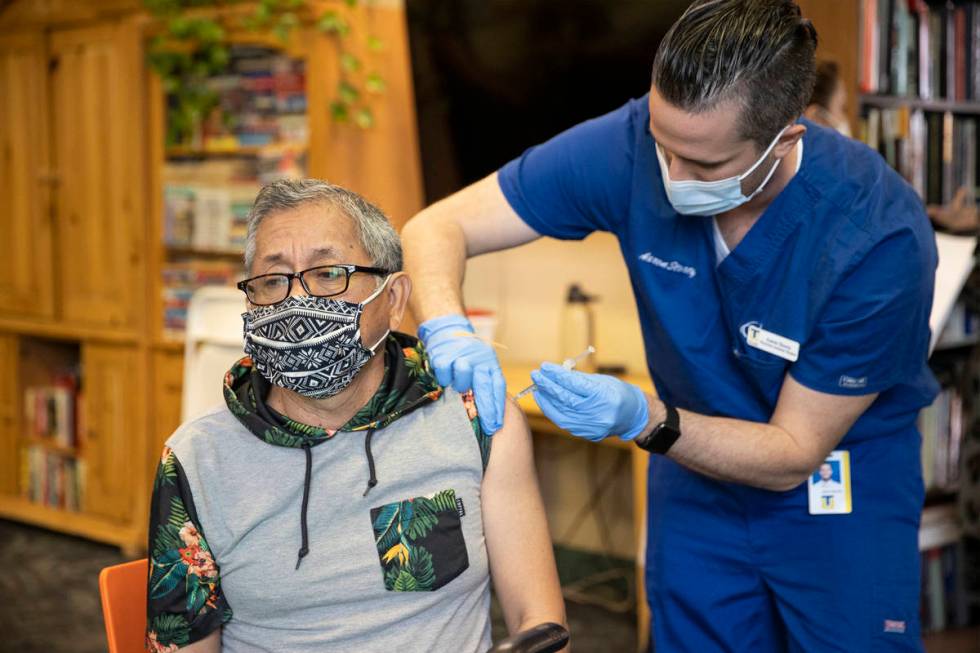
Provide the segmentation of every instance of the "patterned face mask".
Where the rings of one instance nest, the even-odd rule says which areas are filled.
[[[354,303],[330,298],[305,295],[290,297],[273,306],[261,306],[242,314],[244,322],[245,352],[251,357],[255,367],[269,382],[307,397],[317,399],[333,396],[346,389],[387,336],[387,331],[370,349],[361,343],[360,318],[365,306],[376,298],[385,287],[390,277],[386,277],[383,284],[362,303]]]

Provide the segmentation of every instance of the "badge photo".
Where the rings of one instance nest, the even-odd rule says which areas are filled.
[[[850,514],[852,510],[850,460],[848,451],[833,451],[814,473],[808,478],[809,513],[815,515]]]

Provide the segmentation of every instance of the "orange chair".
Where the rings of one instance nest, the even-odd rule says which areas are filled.
[[[145,650],[146,598],[148,571],[148,560],[144,558],[139,560],[103,568],[99,575],[99,585],[109,653],[137,653]]]

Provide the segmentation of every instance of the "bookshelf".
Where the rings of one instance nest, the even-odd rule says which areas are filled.
[[[927,2],[923,0],[864,0],[860,5],[857,86],[862,139],[885,158],[912,185],[932,211],[952,204],[957,196],[975,203],[980,182],[978,159],[980,145],[980,2],[969,0],[954,2]],[[935,402],[920,413],[919,429],[923,436],[923,477],[927,492],[920,533],[923,574],[922,622],[924,631],[935,632],[980,623],[980,580],[970,572],[980,560],[980,517],[968,508],[976,504],[980,486],[980,327],[980,302],[976,302],[980,278],[974,270],[929,360],[943,388]]]
[[[918,110],[942,113],[948,112],[963,115],[980,115],[980,104],[974,101],[926,100],[919,98],[905,96],[861,94],[858,100],[863,107],[896,108],[906,108],[912,110]]]
[[[162,278],[166,267],[210,273],[240,266],[240,243],[169,242],[165,236],[164,188],[169,166],[259,168],[270,160],[289,158],[300,172],[344,184],[379,202],[400,222],[421,208],[422,196],[404,9],[399,5],[349,7],[342,0],[317,2],[318,9],[348,12],[352,34],[374,32],[385,44],[380,53],[361,46],[360,58],[387,81],[386,91],[370,99],[376,122],[370,130],[331,122],[329,104],[339,83],[336,42],[310,25],[298,25],[285,44],[267,33],[227,29],[230,42],[251,48],[270,48],[302,64],[306,82],[305,107],[287,106],[275,112],[275,121],[256,121],[251,130],[221,123],[206,124],[190,143],[166,143],[166,99],[159,81],[145,65],[146,44],[157,29],[140,2],[116,2],[110,11],[101,0],[37,2],[12,0],[0,9],[0,216],[0,241],[8,246],[0,260],[0,516],[115,545],[137,558],[145,545],[149,494],[162,443],[180,423],[183,341],[164,333]],[[28,394],[57,384],[56,378],[68,369],[74,374],[76,422],[73,442],[36,429],[36,415],[26,408]],[[58,492],[59,465],[68,462],[80,468],[78,500],[69,505]],[[44,492],[31,494],[31,455],[36,469],[52,467],[54,506],[38,500]],[[35,473],[35,488],[46,479]]]

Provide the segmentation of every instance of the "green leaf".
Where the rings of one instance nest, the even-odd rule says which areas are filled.
[[[335,34],[341,37],[346,37],[350,30],[350,24],[335,11],[326,11],[317,21],[317,27],[321,32]]]
[[[156,536],[153,543],[153,549],[152,553],[154,558],[162,561],[164,557],[171,552],[175,554],[177,550],[183,547],[183,543],[180,539],[178,529],[168,524],[163,524],[158,526]]]
[[[338,100],[331,102],[330,109],[331,117],[334,122],[343,123],[348,121],[350,116],[349,113],[349,105]]]
[[[369,92],[376,93],[380,93],[384,92],[386,85],[382,77],[377,73],[370,73],[365,80],[365,87]]]
[[[362,108],[355,114],[355,122],[361,129],[370,129],[374,124],[374,119],[373,112],[368,108]]]
[[[438,522],[438,518],[430,500],[424,497],[419,497],[413,501],[414,511],[407,528],[402,528],[410,539],[414,541],[425,537],[435,526]]]
[[[447,489],[433,495],[430,500],[436,512],[456,512],[457,508],[456,503],[456,497],[453,489]]]
[[[402,592],[408,592],[417,591],[418,587],[418,584],[416,580],[409,571],[400,568],[399,572],[392,585],[393,591]]]
[[[155,476],[154,487],[157,488],[163,485],[173,486],[177,477],[176,459],[172,452],[158,466],[156,475]]]
[[[423,547],[417,546],[410,549],[408,564],[408,568],[416,583],[416,591],[430,591],[435,581],[435,575],[432,557],[430,553]]]
[[[168,518],[168,524],[174,527],[179,531],[190,519],[183,503],[179,496],[173,496],[170,500],[170,512]]]
[[[171,644],[175,644],[179,647],[189,644],[189,634],[190,626],[185,617],[179,614],[165,613],[154,617],[150,624],[149,630],[156,633],[158,642],[166,646]]]
[[[352,84],[346,81],[342,81],[339,86],[338,91],[338,96],[344,103],[353,103],[359,98],[359,90]]]
[[[358,4],[357,0],[345,0],[345,3],[348,7],[353,8]]]
[[[196,576],[191,576],[187,578],[188,588],[186,607],[187,611],[191,614],[197,614],[205,605],[210,592],[208,588],[199,581]]]
[[[375,52],[380,52],[384,48],[384,44],[382,40],[378,37],[373,35],[369,35],[367,39],[367,45],[370,51]]]
[[[351,53],[346,52],[341,55],[341,66],[345,72],[355,72],[360,69],[361,63],[359,59]]]
[[[384,575],[384,581],[386,590],[393,591],[395,583],[399,575],[401,570],[399,565],[395,565],[388,568]]]
[[[300,23],[295,13],[291,12],[285,12],[279,16],[279,24],[288,28],[289,30],[295,27]]]
[[[373,523],[373,527],[377,549],[381,553],[385,552],[398,541],[399,537],[397,526],[399,522],[400,512],[398,503],[391,503],[382,506],[375,518]]]
[[[185,579],[187,572],[187,567],[182,561],[158,566],[155,564],[148,589],[149,597],[155,599],[165,597],[172,591]]]

